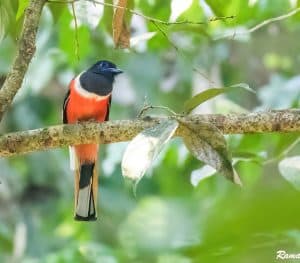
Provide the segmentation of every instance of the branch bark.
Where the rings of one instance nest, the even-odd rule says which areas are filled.
[[[153,117],[147,117],[143,119],[111,121],[103,123],[84,123],[72,125],[61,125],[27,131],[11,133],[4,135],[0,137],[0,157],[5,157],[37,151],[77,144],[93,143],[112,143],[131,140],[135,136],[141,131],[158,123],[166,119],[162,117],[151,118]],[[300,109],[291,110],[271,111],[246,114],[235,114],[223,115],[219,114],[199,115],[193,115],[179,118],[179,122],[192,122],[196,124],[203,122],[209,122],[215,125],[222,133],[227,134],[258,133],[281,132],[300,132]],[[174,136],[182,136],[182,130],[180,126]]]
[[[36,47],[35,46],[36,35],[42,10],[46,0],[31,0],[25,12],[23,27],[19,42],[18,50],[11,69],[0,91],[0,122],[2,119],[3,115],[9,106],[12,102],[14,97],[21,86],[26,72],[29,64],[35,52]]]

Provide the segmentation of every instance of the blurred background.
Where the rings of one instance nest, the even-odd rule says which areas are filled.
[[[0,160],[0,262],[134,262],[182,263],[195,262],[272,262],[276,260],[276,250],[285,250],[289,253],[300,253],[300,211],[299,207],[300,147],[297,140],[299,134],[277,134],[232,135],[226,136],[236,169],[245,185],[240,189],[202,164],[188,153],[180,139],[174,139],[167,145],[145,177],[140,182],[135,196],[131,185],[122,178],[120,164],[127,142],[101,146],[100,167],[99,220],[91,223],[73,221],[73,175],[69,169],[68,149],[58,149],[24,155]],[[159,25],[166,36],[144,17],[133,15],[131,19],[131,50],[114,50],[111,32],[112,8],[82,0],[75,3],[78,26],[79,49],[76,55],[74,23],[71,6],[63,3],[47,3],[42,14],[37,41],[37,49],[22,86],[0,127],[1,134],[59,124],[64,96],[71,78],[101,58],[113,61],[126,72],[116,79],[110,120],[136,118],[144,103],[167,106],[177,112],[182,111],[184,101],[197,93],[210,87],[225,87],[239,83],[246,83],[256,91],[256,95],[244,91],[225,94],[205,103],[196,109],[196,113],[236,113],[299,107],[300,89],[300,22],[300,13],[275,23],[271,23],[249,34],[249,29],[265,20],[287,13],[300,6],[300,0],[193,0],[179,1],[139,0],[131,1],[131,7],[145,15],[166,21],[206,21],[213,17],[236,16],[200,25],[187,24]],[[5,79],[15,54],[26,0],[0,0],[0,86]]]

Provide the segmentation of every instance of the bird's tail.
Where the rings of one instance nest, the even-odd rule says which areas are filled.
[[[97,208],[97,203],[98,179],[96,165],[95,163],[84,163],[78,165],[77,169],[75,169],[75,220],[82,221],[93,221],[97,219]]]

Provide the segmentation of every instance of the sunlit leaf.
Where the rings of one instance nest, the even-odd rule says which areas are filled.
[[[191,183],[195,188],[199,183],[199,182],[215,174],[216,172],[216,170],[212,167],[208,165],[205,165],[199,169],[195,170],[191,173],[191,179],[190,177]]]
[[[29,3],[29,0],[19,0],[18,10],[16,16],[16,20],[19,20],[22,15],[23,15],[25,10],[27,7]]]
[[[175,120],[167,120],[155,126],[145,130],[137,135],[129,144],[125,151],[122,162],[122,173],[124,177],[137,181],[141,179],[145,173],[157,156],[161,151],[163,147],[170,139],[176,130],[178,126],[178,122]]]
[[[0,3],[0,41],[3,39],[6,34],[7,34],[12,22],[13,12],[13,8],[12,4],[10,0],[1,0]]]
[[[130,41],[130,46],[132,47],[139,44],[141,42],[146,41],[150,39],[155,36],[157,32],[146,32],[146,33],[139,35],[136,36],[131,38]]]
[[[177,20],[184,21],[184,20],[193,21],[199,21],[203,20],[203,10],[200,5],[198,0],[195,0],[191,1],[190,5],[187,9],[180,13]],[[179,1],[182,2],[186,2],[184,1]],[[185,26],[187,26],[186,24]]]
[[[170,21],[175,22],[178,17],[192,5],[193,1],[193,0],[184,1],[180,0],[172,0],[171,3],[171,14]]]
[[[294,157],[289,157],[282,160],[279,164],[279,170],[282,176],[291,184],[298,190],[300,191],[300,156],[292,156]]]
[[[137,7],[143,14],[147,14],[148,16],[156,18],[164,21],[168,21],[171,15],[171,5],[166,3],[165,1],[136,1]],[[148,45],[148,49],[153,50],[160,50],[164,48],[166,48],[170,46],[169,42],[163,34],[159,33],[153,38],[149,40]],[[148,23],[148,30],[151,31],[158,31],[157,27],[152,23]],[[167,34],[170,27],[163,27]]]
[[[103,5],[97,4],[92,2],[84,1],[74,2],[75,14],[79,25],[85,25],[91,29],[92,29],[96,28],[103,15],[104,7]],[[72,12],[72,8],[70,7],[69,6],[70,12]]]
[[[47,5],[49,8],[51,12],[53,19],[54,23],[57,23],[63,13],[64,10],[68,8],[67,4],[61,3],[63,2],[59,3],[54,3],[48,2]]]
[[[205,163],[209,165],[222,174],[228,179],[234,183],[241,184],[240,180],[234,172],[231,161],[231,157],[227,149],[226,141],[222,133],[213,125],[209,123],[202,122],[198,124],[190,123],[185,123],[182,125],[183,133],[183,140],[186,146],[195,157]]]
[[[216,16],[224,16],[226,15],[225,10],[226,10],[225,6],[228,6],[230,3],[230,1],[226,1],[226,4],[224,1],[220,0],[205,0],[205,1],[209,6]]]
[[[251,92],[255,93],[255,91],[249,87],[249,85],[245,83],[240,83],[228,87],[222,88],[211,88],[199,93],[184,103],[184,109],[185,113],[189,113],[198,106],[204,102],[221,94],[234,91],[241,88]]]
[[[236,162],[241,161],[252,161],[260,163],[261,162],[265,161],[267,157],[267,152],[264,151],[260,152],[251,153],[253,152],[234,151],[236,152],[232,152],[232,154]]]

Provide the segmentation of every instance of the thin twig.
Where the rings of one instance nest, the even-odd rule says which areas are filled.
[[[79,43],[78,30],[78,26],[76,14],[75,9],[74,3],[75,2],[71,3],[73,16],[74,20],[75,28],[75,54],[79,62],[80,59],[79,54]]]
[[[158,106],[148,105],[144,105],[140,112],[139,113],[137,117],[140,118],[141,118],[146,111],[153,109],[159,109],[164,110],[168,112],[174,116],[177,116],[178,114],[176,112],[165,106]]]
[[[152,21],[152,23],[163,35],[173,47],[178,53],[179,49],[172,41],[163,29],[159,26],[157,22],[152,20],[151,23]]]
[[[167,34],[159,25],[160,24],[168,26],[173,25],[180,25],[184,24],[197,25],[208,25],[209,23],[221,20],[222,21],[235,18],[235,16],[231,15],[232,16],[213,17],[209,19],[207,20],[209,21],[192,21],[186,20],[171,22],[162,20],[148,16],[145,15],[135,10],[122,6],[99,1],[95,0],[86,0],[84,1],[95,3],[93,4],[98,4],[109,7],[123,9],[133,14],[141,17],[147,20],[153,24],[164,36],[176,51],[178,53],[180,52],[179,48],[174,44]],[[204,78],[208,80],[210,84],[214,84],[215,83],[198,68],[197,67],[193,67],[193,71],[199,74]],[[59,0],[48,0],[49,3],[69,3],[74,4],[72,3],[76,2],[81,0],[65,0],[67,1]],[[180,54],[186,58],[183,53],[180,53]]]
[[[290,151],[296,146],[300,143],[300,137],[298,138],[293,142],[285,149],[280,153],[276,156],[271,159],[267,160],[264,162],[262,163],[265,165],[275,162],[276,162],[281,159],[287,156]]]
[[[300,12],[300,7],[288,13],[277,17],[271,18],[262,22],[255,26],[249,29],[248,32],[251,33],[259,29],[264,26],[274,22],[283,20],[292,16]]]
[[[236,17],[232,15],[230,16],[215,17],[211,18],[206,21],[193,21],[187,20],[177,21],[171,22],[162,20],[145,15],[142,13],[132,9],[125,7],[117,5],[99,1],[95,0],[85,0],[85,1],[110,7],[115,8],[125,9],[127,11],[135,15],[142,17],[147,20],[151,22],[155,22],[161,24],[168,25],[166,26],[175,25],[187,24],[194,25],[206,25],[212,22],[228,20],[229,19],[233,19]],[[67,1],[61,0],[47,0],[48,3],[74,3],[79,1],[81,0],[65,0]]]
[[[173,41],[169,38],[168,34],[159,26],[157,22],[153,21],[151,21],[154,26],[159,30],[172,46],[180,56],[181,56],[188,61],[189,61],[189,58],[179,49],[177,45],[175,45]],[[193,71],[199,74],[204,78],[209,81],[210,84],[214,84],[215,83],[198,68],[194,66],[192,67]]]
[[[300,12],[300,7],[299,7],[286,14],[275,17],[265,20],[262,22],[252,27],[247,30],[239,32],[234,32],[234,36],[238,35],[250,34],[271,23],[283,20],[288,18]],[[222,36],[216,38],[213,40],[218,40],[230,37],[234,38],[233,37],[233,36],[230,32],[230,34],[226,34]]]

